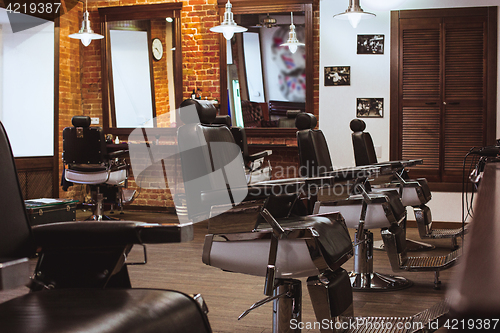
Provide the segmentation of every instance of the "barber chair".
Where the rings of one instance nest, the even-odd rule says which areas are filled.
[[[462,233],[462,228],[452,229],[432,229],[432,218],[430,209],[426,204],[432,197],[426,178],[408,179],[407,173],[403,170],[402,172],[394,174],[392,178],[397,179],[384,179],[387,182],[374,180],[375,187],[383,189],[390,188],[396,188],[400,191],[403,205],[412,207],[414,212],[420,237],[423,239],[433,239],[450,238],[454,249],[458,248],[457,239]],[[359,166],[369,165],[378,163],[371,135],[365,131],[366,125],[364,121],[360,119],[353,119],[350,123],[350,127],[353,132],[352,139],[356,165]],[[416,241],[417,245],[423,244]]]
[[[222,116],[216,116],[214,120],[212,120],[211,124],[221,124],[227,126],[230,130],[234,138],[235,143],[240,147],[242,154],[245,167],[245,172],[248,185],[251,184],[270,180],[272,176],[272,168],[269,159],[265,159],[272,154],[272,150],[266,150],[253,154],[249,154],[248,146],[245,128],[234,126],[231,123],[231,119],[229,115],[224,115]],[[194,105],[199,108],[211,107],[213,104],[207,101],[201,100],[196,100],[188,99],[183,102],[183,106],[190,105]]]
[[[31,292],[0,304],[0,326],[2,332],[16,333],[89,332],[144,332],[148,333],[181,332],[211,332],[202,299],[195,299],[176,291],[147,289],[131,289],[124,261],[130,247],[134,244],[180,242],[192,239],[193,234],[192,225],[163,225],[138,222],[96,221],[62,222],[30,227],[19,184],[13,156],[3,125],[0,122],[0,215],[0,287],[0,291],[19,287],[29,283],[29,257],[34,256],[37,248],[39,260],[35,271],[31,278]]]
[[[357,229],[355,238],[354,257],[354,269],[351,275],[351,280],[354,290],[364,291],[371,290],[395,290],[409,287],[411,282],[401,277],[387,276],[373,271],[373,235],[368,229],[380,228],[382,233],[385,246],[390,245],[387,252],[391,262],[392,267],[395,272],[402,270],[415,271],[435,271],[435,287],[439,286],[439,271],[447,268],[454,264],[460,253],[454,252],[446,258],[440,257],[411,257],[411,265],[403,259],[406,254],[405,230],[406,210],[401,201],[399,193],[394,190],[386,190],[378,192],[368,192],[370,186],[368,182],[359,182],[352,186],[353,190],[346,199],[334,197],[323,194],[314,206],[314,214],[339,211],[345,219],[347,227]],[[326,140],[321,130],[314,130],[317,121],[314,115],[305,113],[297,117],[296,125],[299,130],[297,136],[301,169],[301,176],[314,177],[330,174],[333,170]],[[397,239],[391,239],[383,235],[397,232]],[[403,257],[396,267],[393,257],[398,255]],[[388,174],[392,173],[391,164],[387,165]],[[401,242],[401,233],[404,237]]]
[[[86,116],[73,116],[72,121],[73,127],[66,127],[63,131],[63,162],[65,167],[63,176],[67,182],[81,184],[89,185],[91,190],[93,205],[93,214],[89,219],[100,221],[104,219],[109,220],[112,218],[102,214],[105,201],[114,204],[118,202],[118,206],[123,207],[123,198],[122,189],[127,186],[128,166],[124,159],[118,158],[127,152],[123,151],[108,152],[102,128],[98,127],[90,127],[91,121],[90,117]]]
[[[310,216],[306,215],[305,208],[297,194],[305,185],[303,179],[265,182],[247,186],[242,157],[231,133],[226,126],[212,124],[217,110],[198,107],[188,102],[182,102],[180,116],[184,124],[178,130],[178,142],[189,218],[194,221],[209,219],[209,226],[203,250],[203,263],[227,271],[266,277],[264,291],[266,298],[256,303],[239,318],[256,308],[273,300],[274,305],[273,318],[273,332],[289,332],[291,320],[301,321],[301,282],[298,278],[309,277],[308,283],[314,303],[327,315],[337,316],[349,309],[352,303],[352,295],[347,274],[340,266],[350,258],[352,251],[351,239],[339,213]],[[335,300],[330,307],[329,299]]]

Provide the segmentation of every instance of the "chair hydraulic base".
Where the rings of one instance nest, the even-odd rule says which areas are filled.
[[[412,282],[402,277],[398,277],[391,275],[385,275],[373,271],[373,233],[367,230],[363,230],[363,234],[360,239],[358,236],[358,232],[356,232],[355,237],[356,243],[354,247],[354,270],[349,275],[353,291],[390,291],[403,289],[411,286]]]
[[[399,290],[411,287],[413,283],[409,280],[403,277],[399,277],[391,275],[374,272],[370,273],[359,273],[351,272],[349,274],[353,291],[390,291]]]
[[[301,322],[302,304],[302,286],[300,280],[292,279],[276,279],[272,296],[266,297],[266,298],[255,303],[248,309],[239,316],[238,321],[243,318],[253,310],[273,300],[273,333],[290,332],[300,333],[301,331],[298,324],[294,330],[292,324]]]

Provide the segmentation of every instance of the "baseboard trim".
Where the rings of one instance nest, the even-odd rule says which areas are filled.
[[[435,229],[455,229],[463,227],[461,222],[453,222],[433,221],[432,224],[432,228]],[[406,226],[410,228],[417,228],[417,224],[416,221],[408,220]]]

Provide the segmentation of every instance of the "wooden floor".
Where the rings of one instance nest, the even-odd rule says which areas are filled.
[[[154,288],[178,290],[190,294],[201,293],[209,308],[209,319],[214,332],[271,332],[272,314],[272,304],[270,303],[255,310],[239,322],[237,317],[255,302],[263,298],[264,278],[226,272],[203,264],[201,260],[202,248],[207,226],[204,222],[195,225],[195,236],[193,241],[179,244],[148,245],[148,264],[143,266],[128,266],[133,287],[138,288]],[[420,273],[398,272],[397,275],[403,276],[413,281],[414,285],[408,289],[392,292],[354,292],[354,310],[356,316],[409,316],[430,307],[444,298],[447,287],[454,272],[454,268],[441,272],[442,288],[437,291],[433,289],[433,272]],[[171,221],[176,219],[175,215],[164,213],[127,212],[123,215],[115,215],[125,219],[152,222]],[[374,271],[393,275],[386,253],[382,251],[374,251]],[[314,323],[315,319],[304,278],[303,281],[303,308],[302,321]],[[436,246],[435,250],[420,253],[420,255],[442,255],[450,252],[451,240],[432,240],[427,242]],[[0,294],[0,301],[28,292],[25,288]],[[142,261],[142,249],[138,247],[132,250],[129,261]],[[407,235],[410,239],[420,240],[416,229],[409,228]],[[347,271],[352,270],[352,258],[343,266]],[[89,212],[79,212],[78,217],[85,218]],[[374,229],[375,240],[380,239],[380,233]],[[305,330],[302,332],[320,332],[317,330]]]

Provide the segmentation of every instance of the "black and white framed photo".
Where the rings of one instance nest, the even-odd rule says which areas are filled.
[[[384,98],[357,98],[357,102],[356,115],[359,118],[364,117],[368,117],[383,118],[383,110]]]
[[[334,67],[325,67],[324,70],[325,75],[324,80],[324,86],[339,86],[350,85],[350,66],[336,66]]]
[[[357,54],[384,54],[384,35],[357,35]]]

